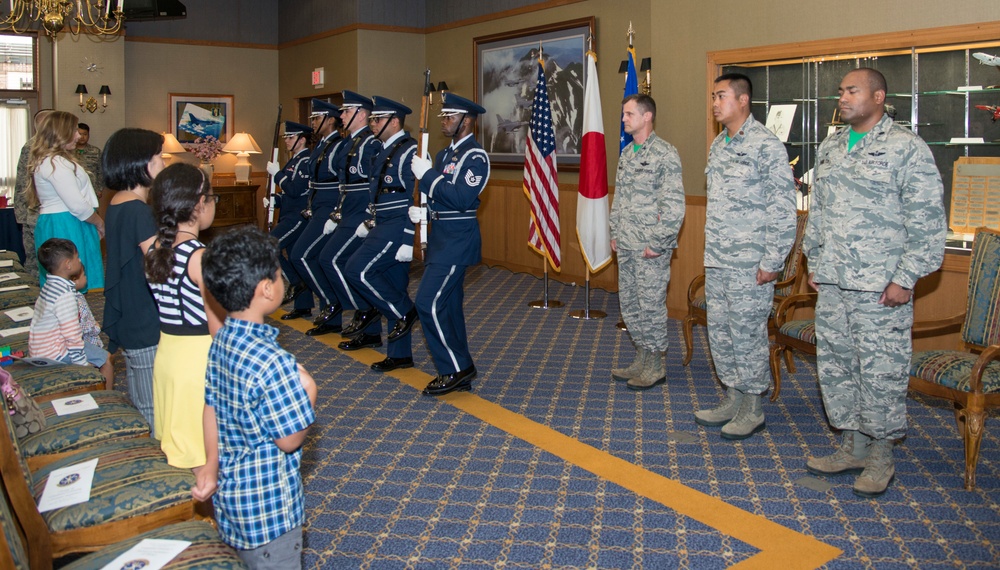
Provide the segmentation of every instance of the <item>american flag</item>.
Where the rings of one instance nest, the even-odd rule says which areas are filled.
[[[558,190],[558,181],[555,150],[555,138],[546,84],[541,60],[539,60],[536,90],[534,95],[523,177],[523,188],[530,202],[531,208],[531,218],[529,224],[529,246],[545,256],[556,271],[561,270],[560,232]]]

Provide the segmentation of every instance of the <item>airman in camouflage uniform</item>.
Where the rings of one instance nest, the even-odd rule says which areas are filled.
[[[705,241],[707,319],[709,342],[717,376],[727,388],[726,396],[719,407],[696,412],[696,423],[707,426],[722,426],[721,437],[735,440],[744,439],[765,428],[761,394],[769,387],[767,320],[772,307],[774,282],[794,241],[796,222],[795,188],[786,150],[779,139],[751,115],[752,84],[744,74],[726,74],[716,79],[712,95],[714,116],[725,128],[712,143],[707,169],[708,195]]]
[[[810,285],[820,290],[816,311],[817,356],[819,380],[827,415],[833,427],[842,430],[842,443],[834,454],[807,460],[807,470],[820,475],[862,471],[854,485],[854,493],[868,498],[882,494],[894,478],[893,441],[906,435],[906,393],[911,353],[912,289],[919,278],[939,268],[943,257],[946,228],[941,177],[928,146],[912,132],[899,126],[884,114],[885,80],[879,71],[863,68],[848,73],[841,82],[839,105],[843,119],[851,127],[831,135],[819,146],[810,216],[804,242],[810,266]]]
[[[22,148],[17,166],[14,195],[12,200],[15,218],[16,222],[21,225],[23,242],[25,253],[25,260],[24,267],[26,272],[36,279],[39,277],[36,250],[34,242],[34,230],[39,214],[38,208],[29,208],[27,200],[27,193],[30,182],[30,175],[28,169],[28,163],[33,137]]]
[[[646,390],[665,381],[665,352],[668,346],[666,296],[670,273],[670,261],[677,242],[677,235],[684,218],[684,195],[680,157],[675,148],[652,132],[655,115],[655,102],[648,95],[631,95],[623,101],[623,120],[626,132],[633,135],[634,142],[621,153],[616,178],[616,191],[610,216],[611,248],[618,253],[619,271],[619,296],[622,315],[637,350],[636,360],[628,368],[611,370],[614,380],[627,381],[629,389]]]

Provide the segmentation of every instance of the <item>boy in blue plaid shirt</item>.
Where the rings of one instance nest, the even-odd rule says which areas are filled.
[[[207,289],[229,314],[212,342],[206,375],[204,431],[208,462],[199,474],[191,495],[200,502],[212,497],[222,540],[234,547],[250,568],[273,568],[284,570],[301,567],[302,525],[304,518],[303,487],[300,472],[301,448],[313,419],[317,390],[314,379],[275,341],[279,330],[264,323],[264,318],[281,306],[284,291],[275,239],[250,227],[218,235],[203,255],[203,275]]]

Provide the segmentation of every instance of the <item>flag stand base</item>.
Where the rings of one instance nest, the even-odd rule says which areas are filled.
[[[624,321],[621,321],[616,324],[616,328],[619,330],[626,331],[628,330],[628,328]]]
[[[569,316],[575,319],[590,320],[603,319],[608,315],[604,312],[599,310],[590,310],[590,272],[588,267],[586,275],[585,286],[585,306],[583,310],[570,311]]]
[[[545,309],[562,307],[563,303],[558,300],[549,300],[549,287],[548,264],[547,258],[544,258],[543,279],[543,299],[529,302],[528,306],[532,308],[541,309]]]

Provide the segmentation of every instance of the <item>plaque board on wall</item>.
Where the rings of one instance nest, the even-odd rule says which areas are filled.
[[[960,157],[955,163],[951,199],[949,226],[956,234],[973,234],[978,227],[987,227],[1000,230],[1000,157]]]

